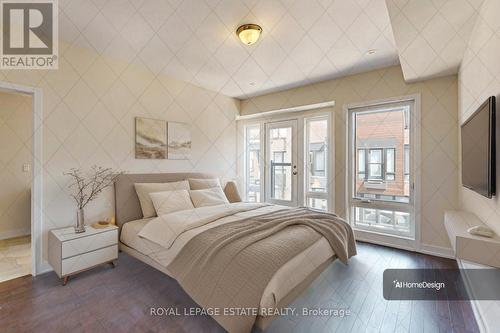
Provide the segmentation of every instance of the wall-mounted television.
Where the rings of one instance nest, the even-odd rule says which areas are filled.
[[[486,197],[491,198],[495,195],[496,187],[496,142],[495,125],[496,101],[493,95],[481,105],[469,118],[461,127],[462,157],[462,185]]]

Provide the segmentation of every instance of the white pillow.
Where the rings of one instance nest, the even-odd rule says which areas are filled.
[[[135,183],[134,186],[139,199],[144,218],[148,218],[156,216],[156,212],[152,201],[149,195],[150,193],[167,191],[180,190],[189,190],[189,183],[186,179],[185,181],[162,183]]]
[[[176,190],[172,191],[168,191],[152,193],[149,194],[153,203],[155,209],[158,216],[164,215],[170,213],[177,211],[185,210],[194,208],[192,201],[191,203],[190,195],[188,190]]]
[[[198,190],[211,188],[220,187],[222,187],[218,178],[210,179],[195,179],[191,178],[189,179],[188,179],[191,191],[192,190]]]
[[[190,193],[191,199],[193,203],[196,208],[201,207],[219,205],[225,204],[229,204],[229,202],[220,186],[212,188],[199,190],[191,190]]]

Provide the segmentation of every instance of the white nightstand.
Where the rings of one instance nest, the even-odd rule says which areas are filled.
[[[67,283],[69,276],[92,268],[102,264],[109,263],[114,267],[114,262],[118,257],[118,228],[115,226],[111,226],[101,229],[97,229],[87,225],[85,233],[75,233],[73,227],[51,230],[49,233],[48,256],[49,262],[59,277],[63,279],[63,286]]]

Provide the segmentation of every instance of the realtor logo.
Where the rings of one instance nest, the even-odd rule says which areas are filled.
[[[57,69],[58,65],[58,37],[57,2],[54,0],[37,1],[7,0],[1,0],[0,2],[2,38],[0,54],[0,69]]]

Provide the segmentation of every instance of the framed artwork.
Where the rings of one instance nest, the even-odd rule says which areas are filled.
[[[167,125],[166,121],[139,117],[135,117],[135,130],[136,134],[135,143],[135,155],[136,159],[167,159]]]
[[[185,123],[172,122],[168,122],[168,159],[177,160],[185,160],[190,159],[191,153],[191,128],[189,124]]]

